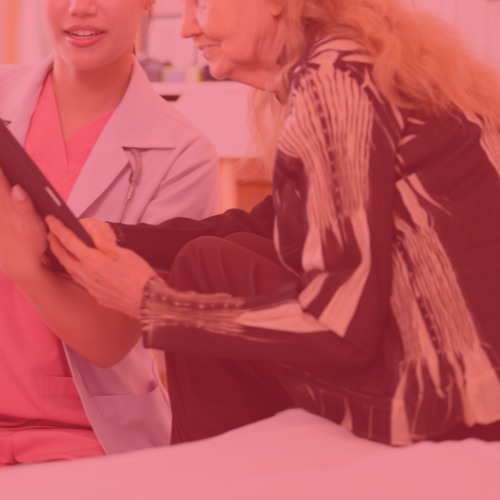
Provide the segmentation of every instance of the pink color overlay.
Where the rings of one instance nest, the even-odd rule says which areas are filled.
[[[180,445],[154,448],[88,460],[42,464],[32,467],[12,467],[0,472],[2,498],[13,500],[90,500],[132,499],[219,500],[495,500],[499,498],[500,443],[488,443],[473,439],[436,443],[428,441],[405,447],[396,448],[357,437],[346,429],[328,420],[299,409],[290,409],[275,416],[209,439]]]
[[[85,413],[68,365],[62,343],[49,329],[26,298],[13,282],[0,273],[0,295],[2,303],[0,310],[0,380],[7,382],[0,384],[0,465],[70,459],[105,455]],[[46,81],[30,125],[25,147],[38,166],[63,198],[67,199],[79,174],[113,111],[109,112],[77,131],[64,142],[57,107],[49,76]]]

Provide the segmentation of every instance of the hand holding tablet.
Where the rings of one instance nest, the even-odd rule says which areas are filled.
[[[11,185],[20,185],[27,193],[41,217],[45,219],[46,215],[53,215],[76,234],[87,246],[94,247],[93,241],[54,188],[2,122],[0,120],[0,166]],[[48,247],[47,252],[51,260],[53,270],[60,272],[66,272]]]

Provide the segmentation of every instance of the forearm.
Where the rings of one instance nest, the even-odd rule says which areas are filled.
[[[135,345],[141,337],[140,325],[139,321],[119,312],[99,305],[95,299],[82,289],[45,268],[41,268],[25,279],[18,282],[20,288],[30,301],[44,321],[53,332],[57,336],[70,347],[85,358],[102,368],[112,366],[122,360]]]
[[[141,310],[145,344],[151,348],[197,356],[210,356],[222,358],[247,359],[269,361],[306,370],[329,377],[343,377],[362,370],[371,362],[373,355],[348,339],[343,338],[302,310],[297,300],[298,287],[291,285],[280,288],[272,295],[236,297],[223,293],[213,294],[185,292],[174,289],[158,278],[153,278],[145,286]]]
[[[176,218],[168,220],[158,225],[141,224],[137,225],[128,225],[116,223],[108,223],[116,235],[118,244],[122,247],[130,249],[142,257],[155,269],[169,270],[178,252],[189,242],[199,237],[208,236],[223,238],[233,233],[242,232],[252,233],[272,239],[274,223],[274,208],[272,199],[269,195],[249,213],[238,209],[231,209],[222,214],[210,217],[200,221],[183,218]]]

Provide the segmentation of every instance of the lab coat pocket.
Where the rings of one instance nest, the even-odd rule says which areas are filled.
[[[42,401],[44,416],[46,420],[61,422],[79,426],[92,427],[87,417],[74,381],[72,377],[52,377],[44,377],[40,379],[40,392]]]
[[[143,394],[128,395],[96,396],[90,398],[107,435],[116,443],[120,443],[121,452],[129,451],[151,447],[168,445],[170,443],[171,413],[169,404],[165,405],[166,394],[158,384],[150,392]]]

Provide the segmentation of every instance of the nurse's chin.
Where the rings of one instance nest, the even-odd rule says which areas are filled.
[[[107,66],[111,65],[117,58],[113,59],[102,57],[96,57],[96,54],[92,54],[88,53],[87,54],[83,53],[69,56],[67,55],[58,55],[64,62],[67,66],[75,70],[84,72],[85,70],[90,72],[103,69]],[[132,53],[131,56],[132,59]]]

